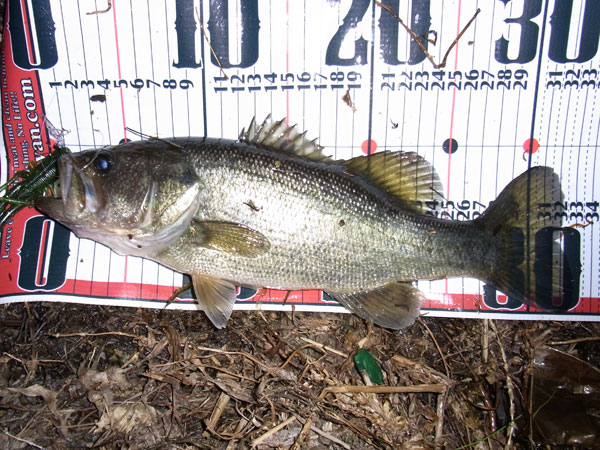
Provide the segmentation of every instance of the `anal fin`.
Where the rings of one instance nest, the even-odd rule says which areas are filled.
[[[216,328],[224,328],[231,315],[236,299],[236,287],[228,281],[201,275],[192,275],[191,277],[197,301]]]
[[[340,293],[329,291],[327,293],[350,311],[367,320],[371,320],[378,325],[386,328],[399,329],[412,325],[419,315],[421,306],[424,300],[424,295],[410,283],[394,282],[372,290],[347,293]]]

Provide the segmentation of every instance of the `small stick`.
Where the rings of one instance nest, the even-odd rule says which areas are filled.
[[[202,22],[200,19],[198,8],[195,8],[195,10],[197,18],[199,24],[203,35],[210,49],[211,53],[214,57],[217,62],[218,65],[221,72],[225,79],[229,79],[228,75],[224,72],[220,59],[216,53],[205,30]]]
[[[412,368],[416,370],[422,370],[428,372],[431,377],[437,379],[438,383],[442,383],[448,385],[452,384],[452,382],[447,376],[440,372],[434,369],[419,362],[416,362],[409,359],[400,355],[393,355],[391,360],[404,367],[408,367]]]
[[[312,425],[310,429],[316,433],[337,444],[348,450],[351,450],[351,446],[332,435],[322,430],[316,426]]]
[[[596,336],[591,336],[593,337],[585,337],[579,338],[563,341],[554,341],[549,343],[548,345],[565,345],[574,344],[582,342],[592,341],[596,341],[600,340],[600,337]]]
[[[321,349],[326,350],[330,352],[345,358],[348,358],[348,355],[345,353],[328,346],[322,344],[318,342],[302,336],[299,338],[304,341],[320,348]]]
[[[404,28],[411,37],[417,44],[422,51],[436,69],[445,67],[450,53],[453,47],[457,45],[459,40],[470,26],[481,11],[479,7],[474,15],[458,35],[448,49],[443,58],[441,63],[437,64],[433,58],[429,53],[419,38],[410,27],[408,27],[394,10],[389,6],[383,4],[377,0],[375,0],[375,4],[376,4],[387,11],[395,17],[396,19]]]
[[[281,377],[289,380],[289,376],[286,376],[283,372],[281,367],[272,367],[262,362],[253,356],[249,354],[244,352],[234,351],[228,351],[201,346],[196,346],[195,348],[200,351],[207,351],[227,355],[237,355],[242,356],[248,359],[267,372]],[[195,356],[199,359],[203,358],[203,356]]]
[[[34,443],[33,442],[17,436],[13,435],[6,430],[1,431],[9,437],[14,439],[18,441],[29,445],[38,449],[43,449],[45,448]]]
[[[533,438],[533,422],[534,418],[533,411],[533,397],[535,377],[535,373],[532,369],[531,374],[531,379],[529,389],[529,403],[528,407],[529,419],[529,440],[533,447],[535,447],[535,442]]]
[[[432,339],[442,359],[447,377],[449,378],[450,376],[450,371],[444,355],[438,343],[430,329],[424,321],[419,317],[418,319],[420,323],[424,326],[426,330]]]
[[[112,7],[112,0],[107,0],[107,7],[103,10],[98,10],[86,13],[88,15],[94,15],[106,13],[110,11]]]
[[[165,309],[181,294],[186,291],[191,289],[193,287],[192,283],[188,283],[184,285],[174,290],[174,291],[171,295],[167,300],[165,305],[163,309]]]
[[[332,386],[324,388],[318,398],[321,400],[329,393],[376,393],[380,394],[395,393],[422,393],[426,392],[433,393],[446,393],[446,386],[443,384],[420,384],[422,385],[406,386],[358,386],[354,385],[350,386]]]
[[[152,140],[156,140],[161,141],[173,147],[178,149],[182,149],[183,148],[179,145],[175,143],[165,139],[155,136],[149,135],[133,129],[129,127],[124,128],[131,133],[143,139]]]
[[[303,442],[304,442],[310,431],[313,423],[313,418],[309,417],[305,422],[301,430],[294,443],[290,449],[288,450],[298,450],[300,449]]]
[[[207,428],[211,431],[215,431],[215,427],[221,416],[225,408],[231,399],[231,397],[223,392],[221,392],[216,405],[212,412],[210,417],[206,424]]]
[[[266,439],[273,434],[277,433],[280,430],[286,426],[290,424],[296,420],[296,416],[291,416],[291,417],[272,428],[257,438],[253,441],[252,440],[251,446],[254,447],[258,445],[258,444]]]
[[[443,433],[443,424],[445,404],[445,400],[446,396],[445,393],[439,393],[437,397],[436,412],[437,417],[435,425],[435,439],[438,440],[442,437]]]
[[[121,332],[116,331],[114,332],[87,333],[82,332],[68,333],[64,334],[60,333],[51,334],[49,335],[56,338],[71,337],[77,336],[86,337],[103,336],[110,335],[114,335],[128,337],[136,339],[141,339],[139,338],[145,339],[145,337],[137,335]]]
[[[489,357],[489,319],[484,319],[483,325],[482,344],[482,358],[484,363],[487,364]]]
[[[496,326],[494,321],[490,319],[490,325],[492,329],[496,336],[500,349],[500,351],[506,376],[506,384],[510,405],[510,416],[511,420],[507,432],[507,441],[504,448],[507,450],[512,447],[511,446],[512,435],[515,427],[514,423],[516,419],[515,418],[515,408],[514,393],[512,381],[509,371],[508,363],[504,349]]]

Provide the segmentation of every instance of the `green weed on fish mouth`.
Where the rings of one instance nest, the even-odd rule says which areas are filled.
[[[58,173],[57,162],[60,156],[70,153],[70,150],[66,147],[55,146],[52,152],[37,163],[33,163],[26,169],[15,172],[14,174],[4,185],[0,186],[0,229],[20,210],[25,207],[33,207],[41,197],[51,195],[55,195],[55,186],[59,178]]]

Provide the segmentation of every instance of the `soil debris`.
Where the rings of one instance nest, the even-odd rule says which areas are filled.
[[[600,324],[582,323],[490,321],[423,318],[412,327],[400,333],[376,327],[355,316],[343,314],[236,312],[225,330],[215,330],[201,313],[38,302],[0,306],[0,447],[5,448],[205,448],[380,449],[473,448],[483,449],[524,448],[546,444],[546,448],[560,448],[541,441],[536,413],[541,418],[540,402],[529,393],[532,385],[539,391],[541,379],[532,384],[534,354],[555,345],[560,351],[598,368]],[[356,367],[353,357],[364,347],[381,369],[383,384],[371,383]],[[594,435],[585,442],[598,442]]]

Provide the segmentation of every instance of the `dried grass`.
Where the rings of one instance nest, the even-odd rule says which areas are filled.
[[[523,322],[460,320],[425,318],[401,334],[373,326],[352,315],[265,313],[236,312],[225,330],[215,330],[200,313],[61,304],[30,303],[0,306],[0,447],[5,448],[239,448],[346,449],[387,448],[475,448],[480,449],[529,448],[529,378],[527,370],[535,345],[554,344],[598,366],[599,354],[597,343],[600,327],[592,323]],[[384,386],[368,386],[354,366],[353,355],[365,346],[382,366]]]

